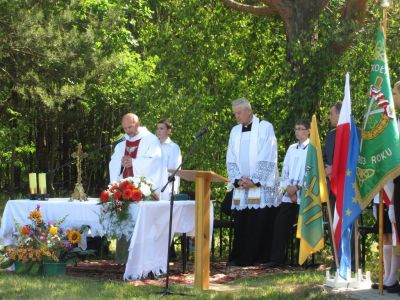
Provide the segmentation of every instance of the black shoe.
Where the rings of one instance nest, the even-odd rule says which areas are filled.
[[[372,289],[379,289],[379,283],[373,283],[371,286]],[[389,286],[383,285],[383,289],[387,289],[388,287]]]
[[[398,281],[396,281],[396,283],[391,286],[388,286],[386,289],[387,292],[390,293],[396,293],[400,292],[400,285]]]
[[[148,273],[147,278],[148,279],[154,280],[156,277],[152,271]]]

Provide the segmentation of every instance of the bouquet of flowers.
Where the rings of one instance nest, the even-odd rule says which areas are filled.
[[[30,212],[29,217],[31,224],[22,226],[17,224],[18,233],[16,236],[16,241],[15,245],[4,247],[0,249],[0,267],[8,267],[16,261],[26,263],[31,268],[39,269],[43,261],[66,262],[77,259],[77,256],[88,255],[90,251],[85,251],[76,245],[81,241],[81,233],[89,228],[83,225],[80,230],[70,229],[64,230],[59,227],[64,221],[66,217],[59,220],[54,223],[43,221],[39,204],[35,210]]]
[[[131,203],[135,203],[146,200],[151,200],[154,191],[152,182],[143,177],[129,177],[109,185],[107,190],[102,191],[100,197],[100,203],[103,207],[102,212],[104,214],[109,214],[111,218],[115,216],[119,222],[127,219],[129,215],[129,206]]]

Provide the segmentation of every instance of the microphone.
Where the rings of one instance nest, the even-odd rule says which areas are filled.
[[[125,136],[122,136],[122,137],[111,144],[112,147],[114,147],[121,142],[125,141],[126,140]]]
[[[196,135],[192,136],[192,140],[195,140],[199,138],[205,134],[208,130],[208,129],[209,128],[205,127],[199,131]]]

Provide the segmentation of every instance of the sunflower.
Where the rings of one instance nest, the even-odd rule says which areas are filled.
[[[42,216],[40,211],[39,210],[35,210],[30,212],[29,219],[38,223],[42,223]]]
[[[52,226],[51,226],[49,230],[49,233],[52,235],[56,235],[58,232],[58,227]]]
[[[68,232],[68,241],[73,244],[74,244],[78,243],[81,239],[81,235],[79,231],[75,230],[72,230]]]

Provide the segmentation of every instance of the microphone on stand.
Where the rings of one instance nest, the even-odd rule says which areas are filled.
[[[192,140],[195,140],[199,138],[205,134],[208,130],[208,128],[206,127],[202,129],[196,134],[197,135],[192,136]]]
[[[111,149],[115,148],[115,146],[121,142],[125,141],[126,139],[123,135],[121,138],[109,144],[104,145],[97,149],[95,152],[98,151],[108,148],[112,148]]]
[[[122,137],[111,144],[110,146],[113,148],[118,144],[126,140],[125,136],[122,136]],[[124,167],[121,165],[119,176],[121,176],[124,170]]]

